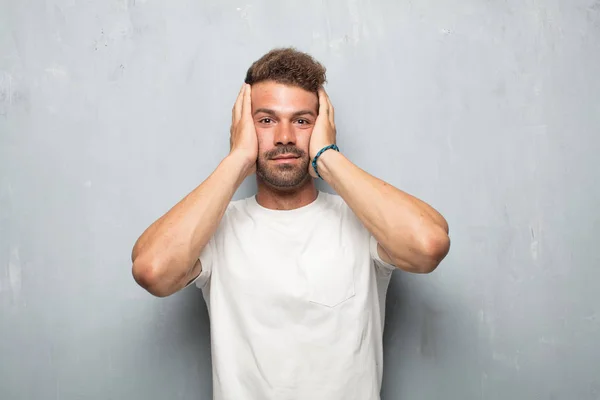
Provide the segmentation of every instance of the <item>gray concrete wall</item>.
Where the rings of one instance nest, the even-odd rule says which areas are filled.
[[[158,399],[211,399],[208,319],[200,291],[192,287],[168,299],[154,299],[134,284],[130,272],[130,247],[143,229],[207,176],[227,152],[230,110],[248,65],[271,47],[293,45],[322,59],[329,71],[328,89],[337,112],[340,147],[358,166],[435,205],[449,219],[453,243],[451,254],[432,276],[394,275],[388,302],[383,399],[552,399],[583,400],[600,398],[599,248],[600,206],[600,4],[598,0],[305,1],[91,0],[0,0],[0,396],[1,400]],[[235,197],[247,196],[255,186],[248,180]]]

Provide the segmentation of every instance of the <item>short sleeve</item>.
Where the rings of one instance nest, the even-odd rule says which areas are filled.
[[[393,265],[388,263],[381,259],[378,252],[378,243],[374,236],[370,235],[370,256],[375,262],[376,267],[385,272],[392,272],[397,268]]]
[[[201,272],[198,276],[193,282],[198,288],[202,289],[206,285],[210,278],[212,271],[213,258],[214,250],[214,237],[212,237],[207,244],[203,249],[200,254],[199,259],[201,263]]]

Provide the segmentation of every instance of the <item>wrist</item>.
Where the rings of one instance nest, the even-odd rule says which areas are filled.
[[[316,170],[322,179],[326,181],[330,180],[331,174],[331,169],[340,159],[344,157],[338,150],[332,148],[324,151],[317,157],[316,164]]]
[[[314,158],[318,156],[318,153],[326,147],[329,146],[337,144],[334,142],[325,142],[325,143],[318,145],[313,145],[309,150],[310,161],[314,160]],[[330,150],[327,150],[322,153],[323,154]]]
[[[256,163],[256,156],[243,152],[239,150],[232,150],[226,158],[236,170],[240,171],[241,175],[245,178],[252,173],[255,167]]]

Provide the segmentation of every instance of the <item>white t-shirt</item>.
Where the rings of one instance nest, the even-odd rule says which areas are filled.
[[[195,284],[201,288],[209,310],[213,369],[213,391],[215,400],[376,400],[380,398],[383,361],[382,342],[386,293],[394,267],[382,261],[377,253],[377,243],[340,196],[319,192],[316,200],[309,205],[289,211],[271,210],[260,206],[254,197],[231,202],[217,230],[201,254],[202,271]]]

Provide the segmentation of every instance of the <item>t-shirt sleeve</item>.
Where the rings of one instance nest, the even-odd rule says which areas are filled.
[[[230,203],[227,208],[218,227],[209,241],[200,253],[199,258],[201,265],[201,272],[195,279],[190,282],[188,286],[194,284],[201,289],[205,288],[207,284],[210,280],[215,263],[217,260],[217,243],[222,243],[223,230],[223,226],[227,224],[226,221],[230,212],[232,203]]]
[[[212,270],[212,259],[214,250],[214,235],[201,252],[199,259],[201,266],[201,270],[200,274],[193,279],[187,283],[186,288],[190,286],[195,285],[199,288],[203,288],[209,280],[211,276]]]
[[[388,263],[381,259],[378,252],[378,243],[374,236],[370,235],[370,253],[371,257],[375,262],[375,266],[381,270],[385,272],[389,272],[390,273],[397,268],[393,265]]]
[[[210,279],[212,271],[213,258],[214,250],[214,235],[200,253],[199,259],[201,263],[201,272],[198,276],[193,282],[198,288],[202,289]]]

